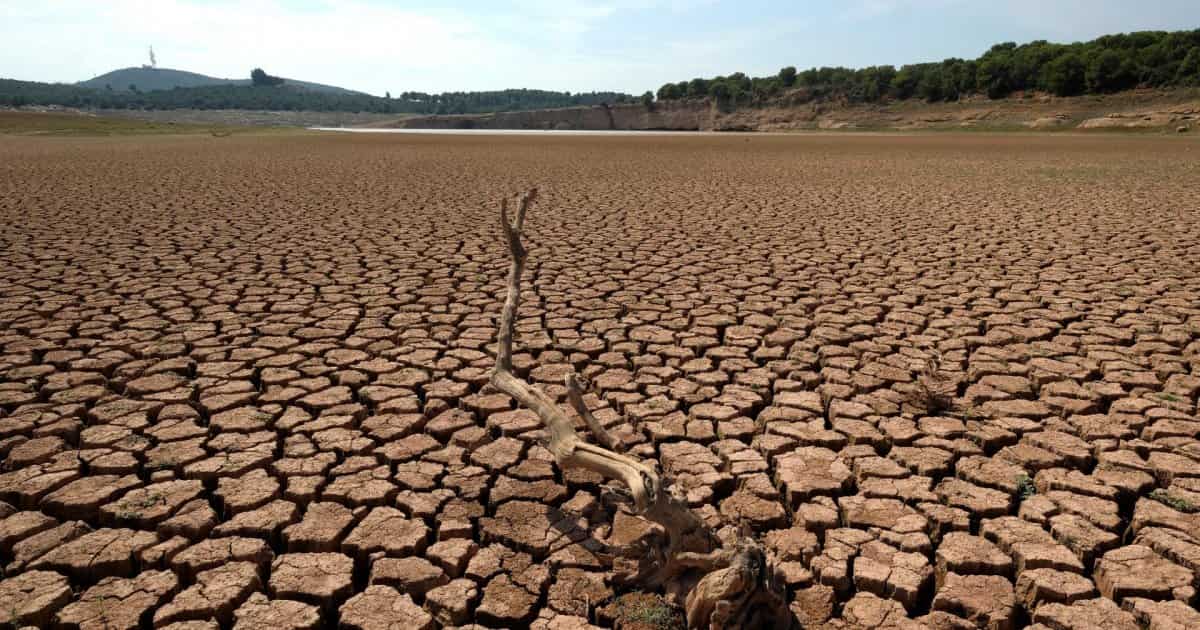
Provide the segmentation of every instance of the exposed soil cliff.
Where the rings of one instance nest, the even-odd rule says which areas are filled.
[[[470,115],[420,116],[369,125],[376,127],[432,129],[653,130],[763,131],[818,129],[904,130],[921,129],[1065,130],[1074,129],[1153,129],[1186,132],[1200,128],[1200,89],[1166,91],[1142,90],[1110,95],[1061,98],[1043,95],[1026,95],[998,100],[975,98],[949,103],[898,102],[879,104],[854,104],[832,101],[789,104],[782,100],[759,107],[722,108],[707,100],[655,103],[651,108],[640,104],[629,104]]]

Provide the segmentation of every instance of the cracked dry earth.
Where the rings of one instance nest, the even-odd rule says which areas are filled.
[[[514,361],[518,373],[561,397],[563,373],[574,368],[592,383],[587,402],[638,456],[659,461],[714,530],[750,529],[773,554],[797,620],[807,628],[1200,629],[1200,416],[1200,144],[1184,139],[1093,137],[486,137],[294,135],[255,138],[7,139],[0,147],[0,502],[0,625],[81,628],[501,628],[666,627],[658,610],[629,614],[616,600],[612,554],[648,533],[598,477],[555,467],[534,415],[486,385],[508,263],[498,221],[498,198],[537,184],[542,196],[525,223],[530,254]],[[951,391],[937,405],[921,395],[931,360]]]

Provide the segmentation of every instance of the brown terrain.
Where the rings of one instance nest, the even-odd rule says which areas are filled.
[[[1200,144],[1190,137],[928,135],[591,137],[288,135],[4,138],[0,151],[0,627],[133,628],[674,628],[681,617],[654,594],[625,590],[613,581],[614,557],[651,533],[597,474],[555,466],[537,417],[488,385],[508,265],[497,201],[536,184],[541,197],[524,225],[529,255],[513,359],[515,373],[558,397],[572,368],[591,383],[584,401],[637,458],[658,462],[714,532],[752,534],[769,552],[796,620],[806,628],[1116,630],[1199,628],[1200,540]]]
[[[413,116],[398,120],[364,123],[370,127],[439,129],[678,130],[731,131],[854,130],[1038,130],[1042,131],[1095,130],[1188,133],[1200,128],[1200,89],[1142,90],[1115,94],[1059,98],[1042,94],[1021,95],[995,101],[979,96],[948,103],[927,103],[915,100],[877,104],[855,104],[833,101],[798,103],[785,97],[759,107],[742,107],[726,111],[708,101],[675,101],[658,103],[649,108],[640,104],[568,108],[475,115]]]
[[[187,109],[165,110],[115,110],[101,109],[89,112],[104,117],[117,117],[158,123],[209,124],[266,127],[327,127],[360,126],[396,121],[401,115],[364,112],[345,112],[246,110],[203,110]]]

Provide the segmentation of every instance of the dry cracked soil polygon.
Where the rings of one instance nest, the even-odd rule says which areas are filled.
[[[799,621],[827,628],[1195,628],[1200,554],[1200,192],[1196,141],[1175,138],[992,136],[739,136],[652,137],[354,136],[295,134],[220,138],[12,138],[0,147],[0,332],[0,626],[77,627],[588,627],[614,624],[613,552],[649,534],[598,476],[557,469],[535,416],[487,386],[508,258],[498,226],[498,199],[536,184],[542,197],[525,224],[530,256],[513,360],[516,372],[561,399],[563,375],[574,370],[592,385],[584,401],[634,454],[660,462],[698,513],[718,532],[753,531],[773,554]]]

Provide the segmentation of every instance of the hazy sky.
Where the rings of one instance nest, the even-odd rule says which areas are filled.
[[[218,76],[244,78],[257,65],[273,74],[337,85],[377,94],[414,90],[431,92],[524,87],[572,91],[613,90],[640,93],[670,81],[742,71],[755,75],[774,73],[780,66],[865,65],[939,60],[948,56],[975,57],[997,41],[1077,41],[1112,32],[1200,28],[1200,0],[844,0],[840,2],[737,0],[474,0],[449,7],[438,3],[383,0],[0,0],[0,78],[73,82],[115,69],[146,63],[146,47],[153,44],[161,66]]]

